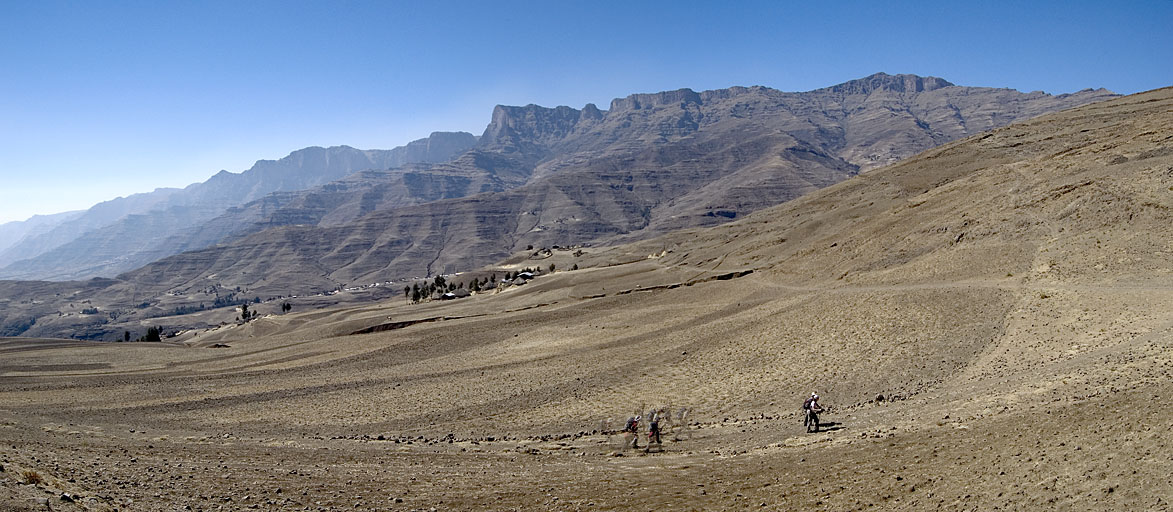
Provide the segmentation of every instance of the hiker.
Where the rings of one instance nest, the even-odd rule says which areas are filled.
[[[813,426],[816,432],[818,429],[818,414],[824,410],[818,402],[819,396],[813,391],[811,395],[803,404],[804,414],[804,424],[810,432],[810,427]]]
[[[659,423],[658,416],[653,416],[649,425],[649,430],[648,434],[649,438],[648,442],[649,446],[654,443],[658,445],[662,444],[660,436],[661,432]]]
[[[632,442],[632,448],[638,448],[638,437],[639,423],[641,419],[641,415],[637,415],[629,418],[626,423],[624,428],[624,432],[632,434],[633,441]]]

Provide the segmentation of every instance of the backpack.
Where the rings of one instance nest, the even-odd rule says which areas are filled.
[[[803,410],[809,410],[812,400],[813,399],[809,397],[804,401],[803,406]]]

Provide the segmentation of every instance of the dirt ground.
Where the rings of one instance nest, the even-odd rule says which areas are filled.
[[[409,305],[400,301],[272,316],[172,343],[101,344],[61,340],[0,339],[0,510],[619,510],[661,508],[667,510],[1165,510],[1173,508],[1173,212],[1173,91],[1163,90],[1077,109],[961,141],[721,228],[676,233],[660,240],[585,254],[581,270],[556,272],[516,288],[455,301]],[[629,415],[670,409],[663,445],[651,451],[626,448],[616,430]],[[805,433],[798,408],[812,390],[830,407],[822,432]]]

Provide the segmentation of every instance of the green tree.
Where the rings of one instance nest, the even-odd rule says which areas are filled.
[[[129,342],[130,341],[131,333],[128,331],[124,331],[123,341],[125,342]]]
[[[159,327],[149,327],[145,336],[143,340],[147,342],[157,342],[161,341],[161,333]]]
[[[549,270],[549,272],[553,273],[554,272],[556,267],[554,263],[551,263],[548,268]]]

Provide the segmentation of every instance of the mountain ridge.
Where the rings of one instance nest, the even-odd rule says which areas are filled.
[[[155,234],[179,235],[212,219],[227,209],[276,192],[301,190],[334,181],[358,170],[397,167],[417,161],[432,162],[443,161],[476,143],[476,136],[461,132],[435,132],[429,136],[390,150],[361,150],[346,146],[321,147],[313,146],[296,150],[278,160],[259,160],[247,170],[237,173],[222,170],[203,182],[191,184],[182,189],[161,189],[146,197],[155,199],[148,203],[136,195],[99,204],[81,215],[81,220],[71,224],[64,223],[54,229],[0,252],[0,279],[65,279],[112,275],[176,252],[171,238]],[[112,214],[96,215],[119,204],[124,208]],[[135,215],[151,215],[159,219],[129,218]],[[144,224],[152,226],[149,232],[141,231]],[[119,247],[109,245],[112,240],[118,240]],[[165,247],[149,244],[171,243]]]

